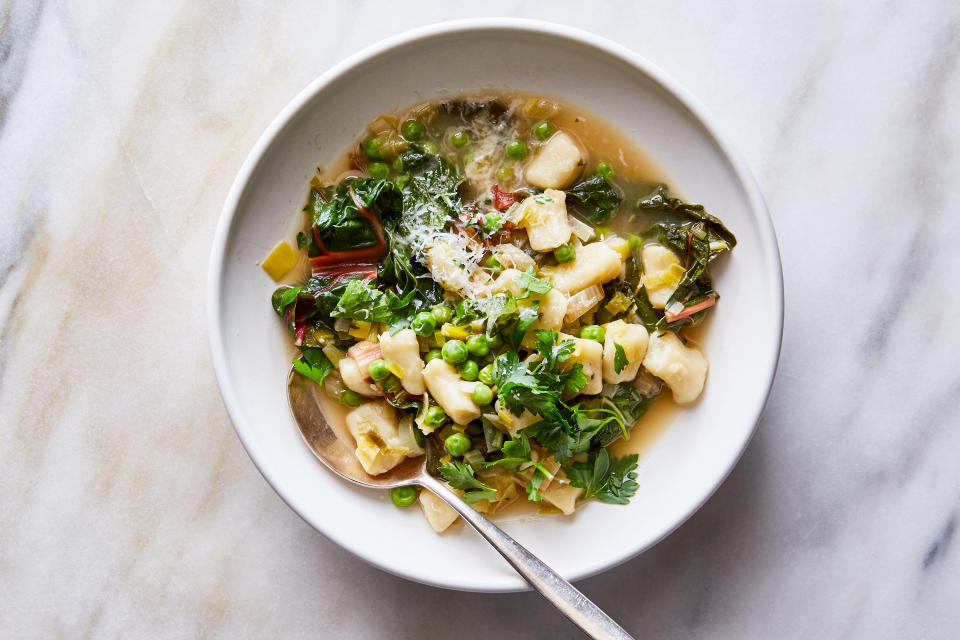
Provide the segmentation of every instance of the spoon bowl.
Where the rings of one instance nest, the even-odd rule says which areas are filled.
[[[384,489],[417,484],[434,493],[448,504],[471,526],[494,547],[521,576],[574,623],[593,638],[626,640],[632,637],[596,605],[546,564],[471,507],[455,492],[427,470],[429,455],[408,459],[387,472],[373,476],[367,473],[351,450],[353,440],[349,433],[330,422],[323,413],[318,395],[324,392],[321,386],[292,369],[288,379],[288,400],[295,421],[308,447],[325,466],[344,479],[366,487]]]

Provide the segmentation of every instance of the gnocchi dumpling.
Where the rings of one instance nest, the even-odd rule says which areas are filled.
[[[558,132],[543,146],[526,169],[524,173],[525,178],[531,185],[544,189],[563,189],[571,185],[579,175],[586,161],[579,146],[570,135],[564,132]]]
[[[376,397],[382,395],[378,389],[373,385],[367,382],[365,374],[361,371],[357,362],[350,356],[341,358],[338,364],[338,367],[342,381],[347,388],[366,397]]]
[[[433,360],[427,364],[423,371],[423,377],[430,394],[445,412],[455,423],[465,425],[481,416],[481,409],[471,400],[471,394],[477,383],[466,381],[460,378],[455,368],[438,358]]]
[[[685,346],[673,332],[668,331],[650,336],[647,351],[642,364],[652,374],[663,380],[671,390],[675,401],[679,404],[689,403],[697,399],[703,389],[708,368],[708,361],[698,349]]]
[[[570,262],[561,264],[554,268],[551,278],[555,288],[569,294],[577,292],[597,284],[603,284],[619,276],[622,269],[622,263],[620,254],[604,242],[594,242],[583,246],[576,250],[574,260]]]
[[[444,501],[428,490],[424,489],[420,491],[418,500],[428,522],[435,532],[439,533],[444,531],[456,521],[458,517],[457,512]]]
[[[415,395],[422,395],[425,390],[425,385],[422,372],[424,365],[420,355],[419,342],[415,333],[412,329],[404,329],[391,336],[389,332],[385,332],[379,336],[379,344],[384,359],[394,363],[402,369],[401,384],[408,393]]]
[[[663,309],[682,279],[685,271],[675,253],[665,246],[658,244],[648,244],[642,248],[641,257],[643,272],[642,280],[649,300],[653,307]]]
[[[566,194],[562,191],[551,189],[547,189],[544,193],[528,197],[521,204],[521,212],[520,216],[521,226],[526,229],[530,245],[535,251],[544,252],[551,251],[568,242],[572,233],[567,214],[565,202]]]
[[[406,458],[409,450],[400,444],[396,410],[384,400],[367,402],[347,413],[345,422],[349,431],[356,441],[356,455],[367,474],[378,475],[390,470]]]

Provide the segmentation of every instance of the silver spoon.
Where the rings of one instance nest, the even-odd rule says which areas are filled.
[[[319,385],[293,371],[287,393],[292,412],[306,443],[321,462],[341,477],[362,486],[380,489],[390,489],[401,486],[418,485],[431,491],[450,505],[471,526],[496,549],[523,578],[575,624],[592,637],[599,639],[633,640],[630,635],[588,598],[533,554],[471,507],[443,482],[430,474],[427,468],[427,456],[407,460],[388,472],[377,476],[367,475],[347,443],[351,440],[349,434],[338,434],[325,418],[321,410],[317,395],[323,392]]]

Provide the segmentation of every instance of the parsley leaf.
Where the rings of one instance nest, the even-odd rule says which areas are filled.
[[[565,340],[557,344],[558,332],[538,330],[536,334],[537,338],[537,350],[542,359],[536,374],[543,384],[553,385],[560,392],[566,390],[574,394],[578,393],[588,382],[586,375],[582,371],[582,365],[577,363],[565,371],[560,371],[560,364],[567,361],[572,355],[576,348],[576,343],[572,340]]]
[[[635,480],[637,476],[636,470],[638,458],[636,454],[611,459],[606,449],[602,449],[598,452],[591,453],[587,461],[574,463],[563,469],[572,486],[584,489],[583,499],[594,497],[600,501],[611,504],[627,504],[639,487]]]
[[[463,497],[465,502],[472,504],[481,500],[496,500],[496,490],[475,477],[473,467],[463,462],[455,460],[438,467],[438,470],[451,486],[466,492]]]
[[[629,362],[622,346],[618,343],[614,342],[615,351],[614,364],[614,371],[619,374],[628,364]]]
[[[293,365],[295,370],[302,375],[313,380],[318,384],[322,384],[325,378],[334,368],[332,364],[319,347],[299,346],[301,356],[293,358]]]
[[[548,419],[537,422],[521,430],[524,434],[535,438],[540,445],[552,452],[556,460],[562,463],[568,460],[578,445],[578,439],[572,436],[564,427],[563,423],[558,421],[552,421]]]
[[[529,293],[544,294],[548,293],[553,287],[552,283],[537,278],[535,268],[531,265],[525,272],[521,273],[514,278],[515,283],[520,287],[523,292],[522,297],[527,297]]]
[[[505,442],[501,450],[504,457],[496,461],[484,463],[483,467],[500,466],[513,472],[523,472],[533,468],[533,472],[526,486],[527,497],[532,501],[540,501],[542,497],[538,491],[544,480],[553,478],[552,474],[538,462],[532,460],[532,449],[528,436],[524,433],[520,433],[518,438],[512,439]]]

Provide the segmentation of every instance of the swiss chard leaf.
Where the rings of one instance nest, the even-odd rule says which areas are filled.
[[[604,224],[615,215],[623,199],[612,183],[601,175],[595,175],[576,184],[566,192],[569,201],[574,212],[596,225]]]
[[[694,221],[703,222],[711,234],[724,241],[731,250],[737,243],[734,234],[727,229],[719,219],[705,211],[703,205],[686,203],[679,199],[671,196],[666,185],[658,184],[650,194],[639,199],[636,206],[642,210],[673,214],[685,222]],[[683,239],[685,248],[686,235]]]
[[[437,468],[440,473],[452,487],[466,492],[463,497],[464,501],[470,504],[483,500],[496,500],[496,490],[475,477],[474,469],[469,465],[460,461],[454,460]]]
[[[314,188],[308,202],[307,209],[320,240],[328,251],[344,251],[374,246],[380,241],[370,219],[361,212],[357,205],[358,201],[368,213],[382,215],[401,210],[401,194],[395,184],[385,179],[364,178],[344,180],[328,195]]]
[[[616,418],[615,423],[608,424],[597,433],[594,441],[601,446],[606,446],[618,438],[627,434],[646,412],[659,392],[658,387],[648,396],[640,392],[632,381],[618,384],[612,396],[602,398],[601,405],[603,409],[608,411]]]
[[[388,296],[376,288],[367,284],[361,280],[351,280],[338,301],[336,308],[331,311],[330,316],[338,318],[348,318],[362,321],[384,323],[389,322],[393,315]],[[394,296],[395,301],[400,302],[400,299]]]
[[[613,504],[627,504],[639,487],[635,480],[638,456],[634,454],[618,458],[611,458],[605,448],[591,454],[585,462],[574,462],[569,467],[564,467],[564,471],[572,486],[584,489],[583,499],[595,498],[602,502]]]

